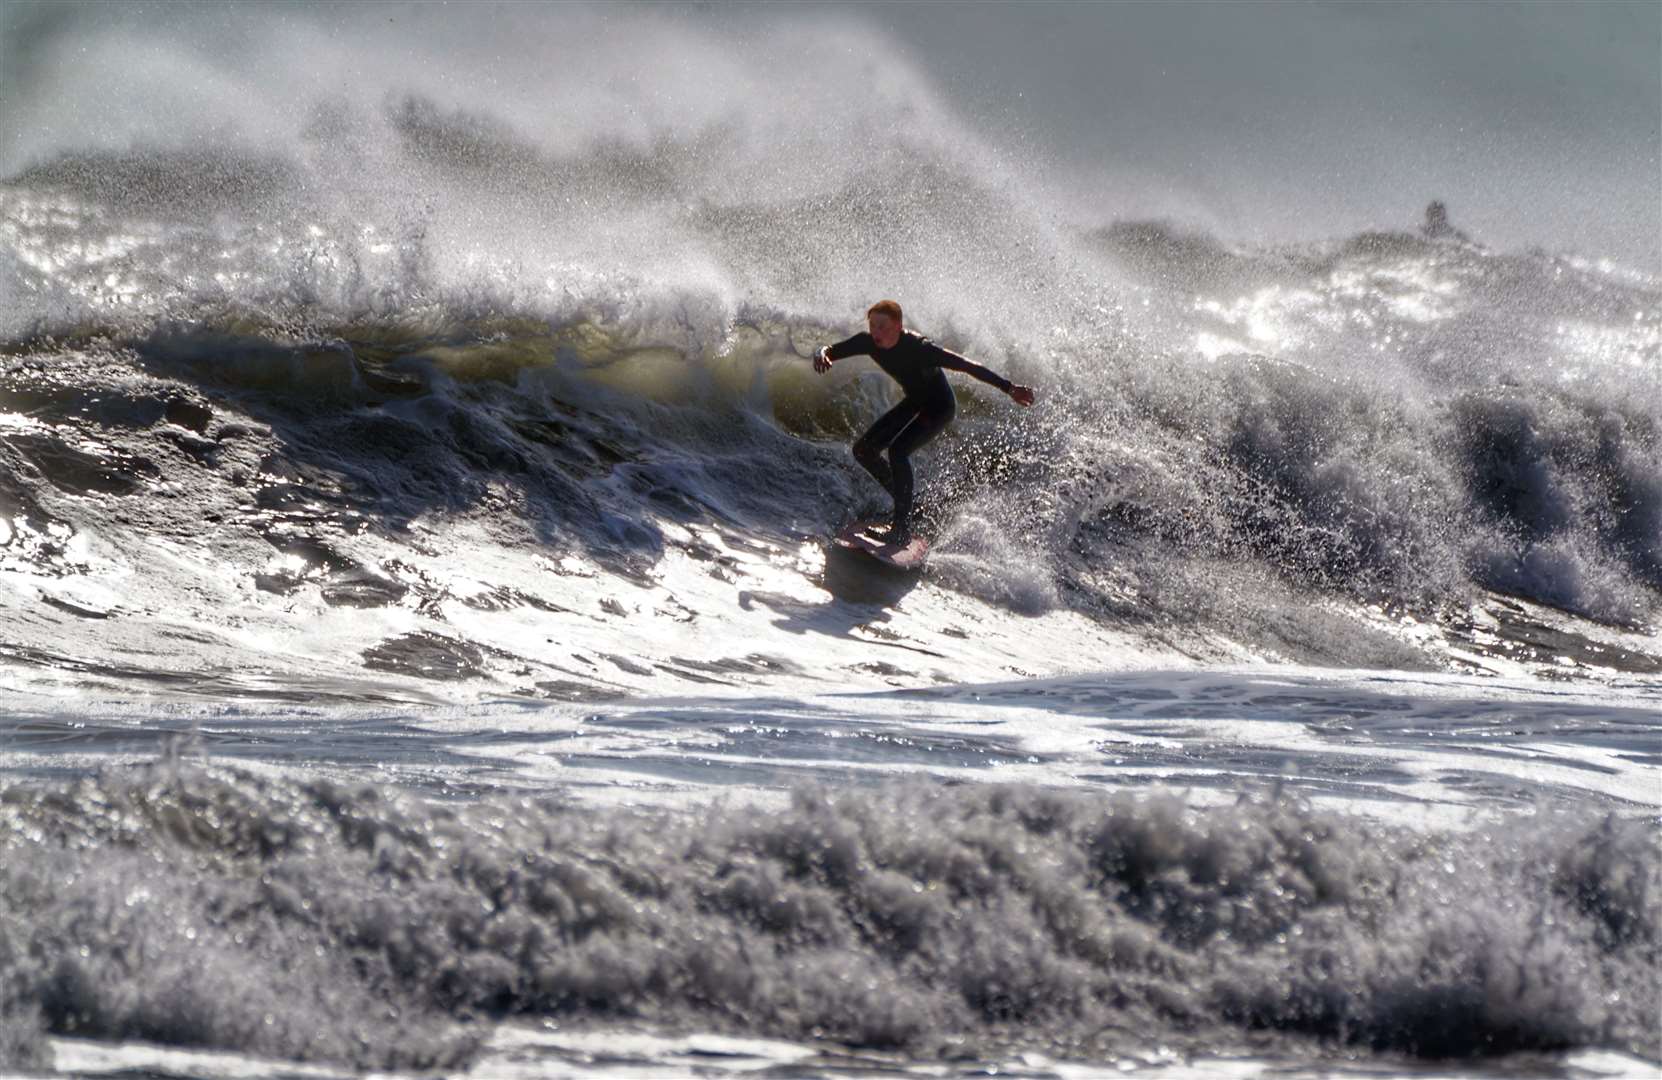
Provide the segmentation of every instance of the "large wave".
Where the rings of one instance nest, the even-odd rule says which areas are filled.
[[[1065,608],[1153,633],[1218,632],[1264,655],[1358,663],[1415,663],[1412,651],[1330,606],[1456,620],[1479,592],[1504,593],[1618,628],[1654,624],[1662,582],[1662,285],[1644,274],[1563,254],[1489,251],[1435,215],[1420,231],[1371,232],[1322,244],[1241,247],[1164,222],[1077,225],[1036,164],[970,130],[899,52],[873,64],[849,24],[804,19],[760,22],[739,36],[761,55],[808,58],[842,42],[859,77],[830,86],[814,69],[758,72],[706,27],[661,14],[573,15],[596,34],[626,33],[646,53],[684,58],[640,85],[621,85],[596,58],[484,92],[466,38],[424,75],[395,64],[328,65],[358,54],[300,25],[275,27],[269,50],[296,65],[238,73],[237,92],[181,112],[177,127],[138,123],[119,106],[78,145],[38,146],[0,191],[4,236],[4,510],[8,560],[58,574],[72,538],[192,534],[212,520],[219,561],[278,590],[334,581],[330,602],[419,604],[425,584],[397,566],[411,526],[479,516],[505,547],[590,553],[621,574],[641,574],[663,553],[665,523],[698,523],[787,539],[884,506],[839,445],[893,398],[890,385],[858,363],[816,380],[803,361],[811,348],[852,331],[869,300],[899,295],[914,326],[1040,389],[1041,406],[1022,414],[968,386],[958,425],[927,452],[923,518],[938,538],[935,581],[987,603],[1028,613]],[[163,102],[199,57],[116,18],[94,44],[159,49],[139,98]],[[371,534],[387,542],[372,558],[343,552]]]

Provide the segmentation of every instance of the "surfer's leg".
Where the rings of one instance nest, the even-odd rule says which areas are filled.
[[[917,407],[910,402],[904,400],[877,420],[853,445],[853,454],[857,461],[892,495],[894,490],[894,480],[889,461],[884,458],[883,452],[917,416]]]
[[[910,518],[913,504],[914,478],[909,456],[940,433],[952,419],[954,410],[947,409],[940,412],[920,412],[900,433],[889,447],[889,457],[893,480],[895,511],[890,538],[892,542],[903,543],[910,539]]]

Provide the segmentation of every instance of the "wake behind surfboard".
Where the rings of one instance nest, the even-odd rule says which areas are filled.
[[[845,549],[863,553],[888,565],[905,570],[917,570],[922,568],[927,557],[929,546],[927,540],[920,536],[913,536],[905,546],[886,543],[881,537],[872,535],[871,531],[883,524],[879,521],[861,521],[848,526],[835,537],[836,544]]]

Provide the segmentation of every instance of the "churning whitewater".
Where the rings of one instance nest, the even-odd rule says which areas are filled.
[[[866,23],[843,12],[735,20],[652,9],[495,9],[489,31],[434,9],[398,9],[386,28],[329,8],[213,11],[154,29],[115,9],[19,9],[6,15],[8,79],[0,244],[0,1067],[71,1073],[289,1068],[551,1074],[775,1068],[793,1074],[996,1067],[1042,1077],[1236,1058],[1288,1067],[1646,1070],[1661,1060],[1662,796],[1662,281],[1657,267],[1538,246],[1495,247],[1465,229],[1458,202],[1323,240],[1254,240],[1078,203],[1022,139],[969,118],[904,49],[871,61]],[[826,539],[889,503],[849,454],[850,440],[898,398],[893,381],[862,360],[816,376],[810,358],[892,294],[915,330],[1039,390],[1031,411],[961,379],[956,423],[919,455],[919,526],[933,544],[922,575],[887,573]]]

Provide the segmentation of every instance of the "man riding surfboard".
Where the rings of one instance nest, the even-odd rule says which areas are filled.
[[[941,432],[956,413],[956,400],[943,368],[963,372],[1006,393],[1022,406],[1032,406],[1036,395],[1030,387],[1015,384],[987,368],[903,328],[903,311],[895,300],[881,300],[867,310],[868,331],[821,349],[813,360],[816,372],[825,373],[839,359],[859,355],[869,355],[883,371],[899,382],[905,394],[901,402],[878,419],[853,445],[854,457],[893,497],[895,511],[884,542],[901,547],[911,542],[910,520],[915,486],[909,456]]]

